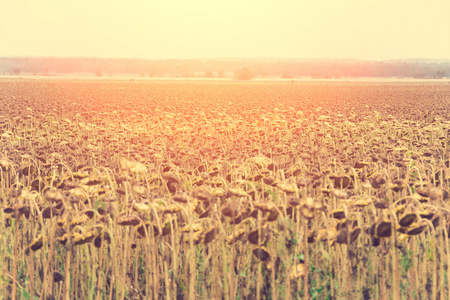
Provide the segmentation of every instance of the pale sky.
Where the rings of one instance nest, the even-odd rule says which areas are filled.
[[[116,57],[121,58],[212,58],[235,57],[322,58],[350,58],[378,60],[412,58],[450,59],[450,0],[280,0],[75,0],[0,0],[0,56]]]

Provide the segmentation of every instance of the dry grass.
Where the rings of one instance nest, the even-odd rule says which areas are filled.
[[[449,118],[450,86],[442,84],[270,83],[91,82],[75,81],[1,80],[0,85],[2,106],[0,120],[0,194],[1,200],[0,223],[0,299],[166,299],[343,299],[446,299],[450,298],[449,199]]]

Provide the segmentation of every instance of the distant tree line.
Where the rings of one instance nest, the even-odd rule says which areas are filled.
[[[450,77],[450,60],[400,60],[378,61],[331,59],[232,59],[175,59],[161,60],[139,59],[113,59],[91,58],[17,57],[5,57],[0,59],[0,74],[10,74],[14,75],[25,74],[45,75],[56,74],[85,73],[97,76],[107,76],[119,74],[133,74],[143,77],[165,76],[186,77],[197,77],[216,78],[231,77],[244,80],[256,77],[280,77],[284,78],[305,77],[319,78],[392,77],[425,78],[437,78]]]

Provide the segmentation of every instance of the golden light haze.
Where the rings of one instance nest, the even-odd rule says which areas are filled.
[[[221,1],[203,0],[107,0],[84,0],[72,1],[50,0],[17,0],[5,1],[0,12],[0,56],[71,56],[138,58],[199,58],[234,57],[334,58],[384,59],[425,58],[450,59],[450,0],[379,1],[343,0],[338,1],[236,0]]]

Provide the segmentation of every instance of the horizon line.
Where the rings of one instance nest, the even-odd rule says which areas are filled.
[[[115,60],[113,59],[146,60],[178,60],[182,61],[191,60],[278,60],[308,60],[312,61],[323,60],[333,60],[337,61],[342,60],[367,61],[381,62],[386,61],[409,61],[419,60],[438,61],[446,61],[450,62],[450,58],[426,58],[422,57],[406,58],[373,59],[357,58],[350,58],[352,57],[344,58],[318,57],[319,58],[296,57],[278,57],[274,56],[254,57],[237,56],[233,57],[229,56],[229,57],[222,56],[214,57],[202,57],[182,58],[170,57],[162,58],[164,57],[156,58],[130,57],[112,57],[90,56],[57,56],[35,55],[0,55],[0,58],[45,58],[68,59],[108,59]]]

